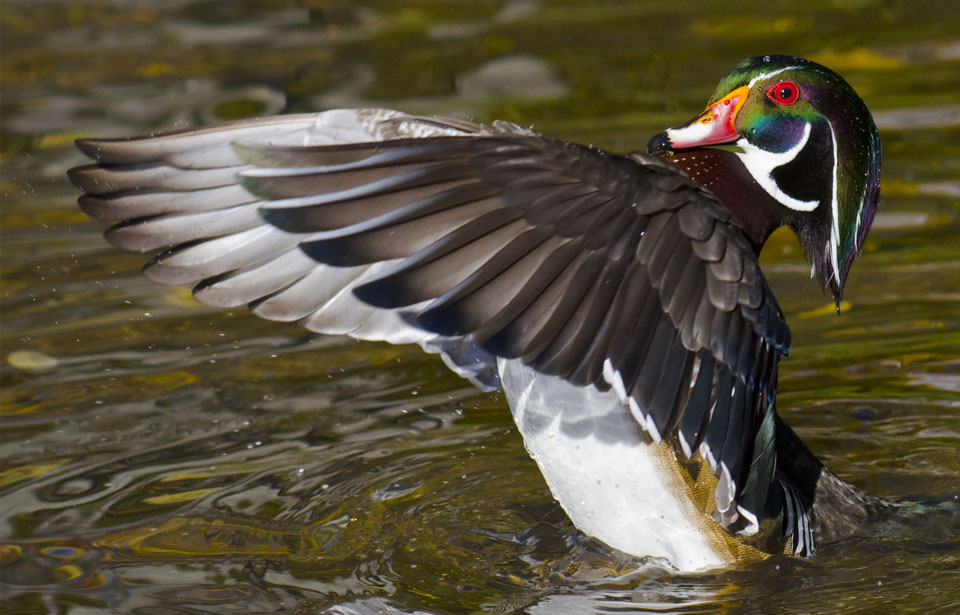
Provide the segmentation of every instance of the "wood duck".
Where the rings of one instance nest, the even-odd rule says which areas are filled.
[[[785,224],[796,232],[817,278],[839,303],[852,262],[858,256],[878,205],[881,150],[877,130],[864,102],[836,72],[801,58],[771,55],[744,60],[722,79],[703,113],[650,139],[647,151],[621,155],[554,139],[500,120],[487,127],[458,119],[414,116],[385,109],[346,109],[243,121],[146,138],[77,141],[78,148],[97,163],[70,170],[69,178],[85,192],[78,205],[94,219],[118,222],[104,234],[113,245],[140,252],[162,250],[143,268],[146,277],[164,284],[191,284],[200,302],[229,308],[245,306],[266,319],[299,322],[311,331],[399,343],[417,343],[483,389],[503,388],[525,443],[556,499],[581,531],[633,555],[656,557],[683,571],[707,569],[777,553],[811,556],[818,545],[902,524],[905,506],[874,497],[830,474],[776,413],[777,363],[790,349],[789,327],[758,265],[758,255],[771,231]]]

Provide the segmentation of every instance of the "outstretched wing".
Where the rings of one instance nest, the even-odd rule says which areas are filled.
[[[117,246],[140,251],[169,248],[145,267],[146,276],[167,284],[194,284],[198,300],[220,306],[250,305],[261,317],[300,321],[311,330],[398,342],[416,342],[441,353],[461,372],[489,385],[492,356],[518,359],[537,370],[586,386],[611,387],[654,439],[675,436],[687,457],[700,450],[718,478],[716,519],[732,531],[754,532],[773,473],[773,406],[778,358],[789,347],[789,331],[740,226],[712,196],[670,163],[642,154],[622,156],[551,139],[504,122],[485,127],[454,120],[416,118],[382,110],[340,110],[309,116],[267,119],[139,140],[79,142],[97,164],[72,170],[71,177],[86,193],[80,205],[95,218],[119,221],[106,235]]]
[[[349,335],[358,339],[420,344],[427,352],[440,353],[451,368],[486,391],[499,387],[495,358],[460,339],[446,339],[403,322],[394,311],[377,310],[353,297],[352,288],[386,267],[387,263],[349,267],[326,267],[304,254],[298,246],[310,233],[282,230],[264,222],[259,211],[267,202],[248,192],[238,180],[238,174],[255,167],[237,153],[245,142],[259,146],[298,148],[416,137],[484,134],[484,128],[465,122],[414,122],[407,114],[385,109],[344,110],[253,119],[139,139],[78,140],[78,148],[98,163],[69,170],[69,178],[86,193],[78,199],[80,207],[94,219],[116,223],[105,232],[106,239],[116,247],[139,252],[161,251],[143,267],[146,277],[166,285],[194,285],[194,297],[207,304],[227,308],[247,306],[257,315],[271,320],[298,321],[307,328],[320,333]]]

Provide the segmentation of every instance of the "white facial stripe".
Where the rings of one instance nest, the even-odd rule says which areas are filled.
[[[861,223],[861,215],[865,204],[866,194],[865,190],[860,202],[855,219],[855,230],[853,238],[853,250],[857,250],[859,246],[858,247],[858,242],[859,230]]]
[[[758,184],[773,198],[788,208],[798,211],[810,212],[816,209],[820,204],[820,200],[806,201],[801,201],[784,193],[772,177],[773,170],[790,162],[794,159],[807,143],[811,132],[811,125],[806,122],[802,138],[790,149],[781,153],[772,153],[750,144],[745,138],[740,138],[736,144],[744,151],[737,153],[744,165]],[[836,174],[836,155],[835,157],[835,176]],[[836,145],[834,141],[834,150]]]
[[[853,250],[856,251],[859,247],[858,243],[859,231],[861,224],[861,218],[866,202],[867,195],[869,188],[863,190],[855,219],[855,230],[853,238]]]
[[[832,209],[832,219],[830,237],[829,241],[831,250],[830,251],[833,272],[838,288],[840,284],[839,264],[838,266],[839,254],[838,252],[840,239],[839,234],[839,220],[838,185],[838,151],[836,138],[832,126],[828,123],[831,133],[833,160],[833,182],[832,201],[831,205]]]
[[[748,85],[751,88],[759,81],[767,78],[781,73],[790,70],[795,70],[801,68],[798,66],[789,66],[773,71],[763,73],[751,79]]]

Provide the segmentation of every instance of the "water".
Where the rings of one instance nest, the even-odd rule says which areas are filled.
[[[2,436],[0,584],[7,613],[458,613],[711,612],[952,613],[960,610],[960,538],[862,541],[825,549],[811,562],[782,557],[723,572],[678,576],[580,536],[555,504],[514,429],[502,396],[480,394],[420,350],[311,335],[293,325],[263,322],[241,311],[224,313],[196,304],[186,290],[154,286],[137,274],[145,257],[112,250],[79,210],[63,172],[82,160],[69,143],[79,135],[122,136],[251,115],[372,104],[425,113],[465,114],[480,120],[507,119],[562,137],[621,151],[642,148],[649,136],[700,110],[719,77],[742,57],[771,52],[793,53],[824,62],[849,78],[875,113],[884,145],[883,206],[848,286],[843,314],[837,317],[788,234],[779,232],[763,254],[764,269],[791,323],[795,349],[781,365],[780,411],[835,473],[882,496],[948,499],[960,491],[960,47],[960,9],[951,3],[808,2],[801,8],[767,2],[493,2],[203,1],[74,2],[8,0],[2,4],[2,71]]]

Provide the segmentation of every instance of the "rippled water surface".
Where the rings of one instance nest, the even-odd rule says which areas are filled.
[[[70,142],[84,135],[121,136],[254,115],[376,104],[410,111],[508,119],[565,138],[622,151],[643,148],[649,136],[701,109],[719,77],[742,57],[779,51],[809,56],[845,74],[875,112],[884,145],[883,207],[851,278],[839,318],[813,281],[793,239],[778,233],[764,253],[764,268],[791,323],[795,350],[781,365],[780,411],[837,474],[882,496],[948,499],[960,491],[960,7],[949,2],[813,1],[794,8],[779,2],[365,2],[306,0],[68,2],[6,0],[2,5],[2,187],[2,472],[0,476],[0,586],[6,613],[462,613],[707,612],[960,613],[960,538],[861,542],[828,549],[811,562],[782,557],[728,571],[680,576],[612,551],[578,533],[553,500],[515,430],[502,396],[479,393],[419,350],[312,335],[298,328],[198,305],[187,290],[155,286],[138,275],[145,257],[112,250],[78,208],[63,172],[82,161]]]

